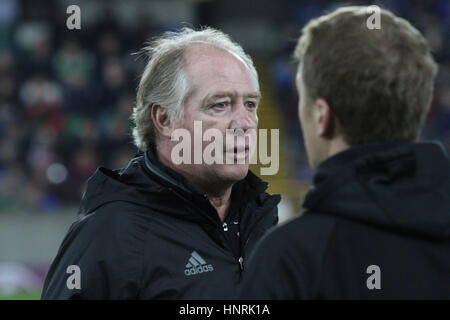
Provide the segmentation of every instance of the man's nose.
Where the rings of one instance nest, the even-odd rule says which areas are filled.
[[[240,129],[244,130],[256,128],[257,124],[257,118],[256,113],[247,107],[242,103],[239,103],[234,113],[233,118],[231,125],[231,129]]]

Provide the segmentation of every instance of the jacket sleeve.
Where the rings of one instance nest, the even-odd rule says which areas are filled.
[[[133,214],[129,212],[124,212],[112,204],[105,206],[72,225],[61,245],[58,253],[51,266],[46,278],[41,299],[135,299],[138,295],[142,263],[143,234],[140,233],[133,218]]]

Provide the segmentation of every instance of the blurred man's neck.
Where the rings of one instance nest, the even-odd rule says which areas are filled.
[[[323,158],[317,163],[313,167],[313,169],[317,169],[320,165],[323,162],[337,154],[346,150],[350,148],[350,147],[345,141],[343,138],[337,137],[339,138],[334,138],[330,140],[328,140],[328,145],[326,149],[325,150]]]
[[[341,137],[337,137],[339,138],[336,138],[331,141],[329,150],[328,157],[331,157],[337,154],[350,148],[351,146]]]

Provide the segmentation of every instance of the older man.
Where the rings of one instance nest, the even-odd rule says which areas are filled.
[[[425,39],[410,23],[386,10],[380,10],[380,29],[368,29],[367,22],[372,13],[364,7],[345,7],[313,20],[306,25],[294,53],[300,62],[297,77],[297,87],[300,95],[299,114],[310,164],[316,171],[313,181],[314,186],[305,197],[304,206],[307,210],[303,215],[269,233],[249,260],[243,293],[245,298],[268,299],[385,299],[450,298],[450,167],[447,153],[439,143],[417,142],[430,105],[437,68]]]
[[[71,226],[49,271],[42,295],[43,299],[226,299],[235,297],[237,287],[240,282],[246,258],[265,231],[277,223],[277,206],[280,196],[271,196],[265,192],[267,185],[248,170],[248,160],[254,139],[239,142],[234,133],[255,130],[257,126],[257,108],[260,96],[257,74],[250,57],[223,33],[209,28],[199,31],[186,28],[179,32],[168,33],[157,39],[147,49],[150,59],[141,79],[133,115],[135,126],[133,133],[136,145],[144,153],[131,160],[126,168],[115,170],[100,168],[89,180],[80,209],[80,219]],[[232,147],[221,145],[219,149],[226,161],[210,163],[203,161],[177,163],[174,159],[177,132],[187,132],[193,137],[191,150],[205,148],[203,140],[195,139],[195,123],[201,123],[203,131],[213,128],[237,144]]]

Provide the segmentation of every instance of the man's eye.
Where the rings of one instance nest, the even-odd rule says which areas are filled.
[[[215,104],[211,107],[218,109],[223,109],[229,106],[231,104],[228,102],[220,102]]]
[[[246,103],[247,107],[252,108],[256,108],[256,106],[257,106],[255,102],[249,101]]]

